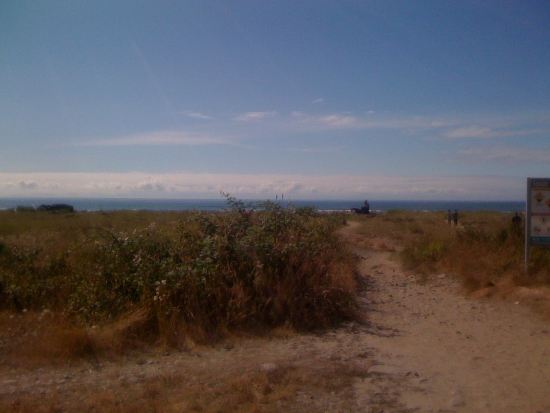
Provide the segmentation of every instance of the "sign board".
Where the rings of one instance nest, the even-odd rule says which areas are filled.
[[[527,178],[527,193],[525,231],[525,273],[529,274],[530,245],[550,245],[550,178]]]
[[[527,220],[529,225],[527,229],[530,244],[550,244],[550,178],[528,178]]]

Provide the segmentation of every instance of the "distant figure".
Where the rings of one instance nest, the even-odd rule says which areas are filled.
[[[364,205],[360,208],[351,208],[351,211],[356,213],[359,214],[370,214],[370,207],[368,201],[369,200],[365,200]]]
[[[364,206],[361,208],[362,212],[362,213],[369,214],[370,212],[370,207],[368,201],[369,200],[365,200],[364,202]]]
[[[452,214],[452,218],[455,226],[457,226],[458,220],[458,212],[456,208]]]
[[[513,227],[517,229],[521,228],[522,223],[522,219],[517,212],[516,212],[512,220]]]
[[[450,208],[447,212],[446,217],[447,217],[448,225],[451,226],[452,216],[452,214]]]

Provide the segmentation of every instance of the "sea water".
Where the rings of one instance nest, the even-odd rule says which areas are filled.
[[[13,209],[20,205],[37,207],[42,204],[51,204],[60,203],[72,205],[76,211],[147,210],[156,211],[178,211],[183,210],[220,211],[230,209],[225,199],[171,199],[97,198],[0,198],[0,209]],[[377,211],[384,212],[392,210],[433,211],[445,211],[449,209],[463,211],[485,211],[508,212],[520,212],[525,211],[525,202],[520,201],[399,201],[373,200],[369,202],[371,211]],[[284,207],[312,207],[320,211],[348,211],[353,207],[360,208],[363,204],[363,200],[272,200]],[[256,204],[266,200],[249,200],[243,199],[244,204]]]

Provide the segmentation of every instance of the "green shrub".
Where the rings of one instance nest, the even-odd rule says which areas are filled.
[[[271,202],[249,205],[227,196],[230,211],[219,213],[190,212],[180,215],[180,219],[169,226],[150,225],[130,232],[88,226],[71,244],[64,240],[65,248],[56,247],[57,253],[38,246],[7,245],[0,254],[0,309],[47,309],[65,312],[89,323],[114,319],[135,308],[148,308],[159,334],[175,334],[185,328],[195,328],[207,333],[233,328],[288,325],[298,328],[311,328],[323,326],[354,316],[355,261],[334,233],[343,220],[334,215],[319,215],[312,209],[287,210]]]

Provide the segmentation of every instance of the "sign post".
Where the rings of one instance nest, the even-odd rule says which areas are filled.
[[[529,257],[531,245],[550,245],[550,178],[527,178],[527,195],[525,229],[525,271],[527,275],[529,271]]]

